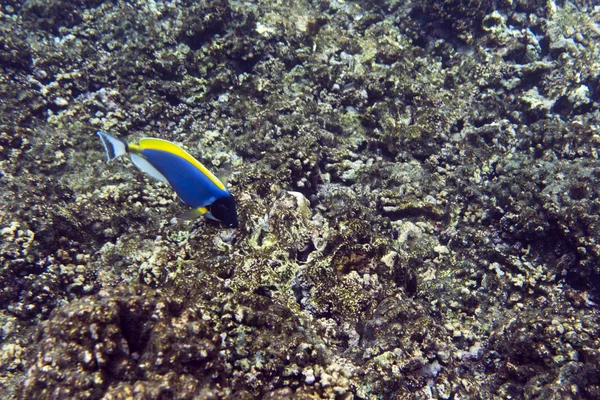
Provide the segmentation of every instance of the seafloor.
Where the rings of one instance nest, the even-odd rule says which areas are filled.
[[[195,1],[3,0],[0,15],[0,209],[0,399],[600,399],[600,160],[600,7],[592,1],[514,0],[377,0]],[[216,174],[229,175],[228,186],[238,201],[240,227],[232,230],[207,220],[180,221],[187,210],[168,187],[142,174],[125,158],[107,165],[96,131],[102,129],[131,142],[147,135],[180,143]]]

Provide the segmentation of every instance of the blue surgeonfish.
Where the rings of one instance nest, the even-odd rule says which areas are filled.
[[[137,168],[153,177],[170,185],[184,203],[191,207],[193,215],[203,215],[209,218],[220,222],[229,227],[237,227],[238,223],[235,199],[226,188],[222,182],[197,160],[177,145],[165,140],[153,138],[143,138],[138,143],[132,144],[127,143],[103,131],[98,131],[97,134],[102,141],[107,155],[107,162],[125,154],[129,154],[132,161]]]

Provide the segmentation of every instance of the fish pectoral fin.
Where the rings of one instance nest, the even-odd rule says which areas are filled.
[[[224,186],[227,186],[230,175],[231,177],[232,170],[232,166],[231,162],[228,162],[221,165],[219,171],[217,175],[218,179],[222,182]]]
[[[199,216],[203,216],[214,221],[220,221],[219,219],[215,218],[207,207],[197,207],[199,208],[192,209],[188,211],[189,218],[194,218]]]
[[[205,215],[205,214],[209,213],[209,212],[208,208],[204,207],[198,207],[200,208],[193,209],[194,215],[199,216]]]
[[[197,218],[198,217],[206,214],[210,214],[207,208],[205,207],[199,207],[197,208],[188,210],[188,211],[178,219],[180,223],[181,222]]]
[[[135,166],[143,172],[146,173],[156,179],[163,182],[168,182],[167,178],[160,172],[147,160],[142,156],[131,152],[131,159]]]

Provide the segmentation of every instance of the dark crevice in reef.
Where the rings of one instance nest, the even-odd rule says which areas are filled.
[[[137,314],[133,311],[128,309],[126,305],[121,305],[119,318],[121,331],[128,345],[130,352],[140,354],[144,352],[149,341],[152,330],[152,323],[147,315],[141,315]]]

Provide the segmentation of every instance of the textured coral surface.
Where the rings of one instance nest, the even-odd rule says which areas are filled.
[[[600,160],[600,7],[583,0],[453,0],[125,1],[7,0],[0,9],[0,399],[465,399],[600,399]],[[186,208],[166,185],[140,173],[125,157],[108,164],[95,132],[100,128],[130,142],[146,136],[163,138],[181,145],[227,182],[238,203],[240,228],[231,230],[207,219],[183,220]]]

